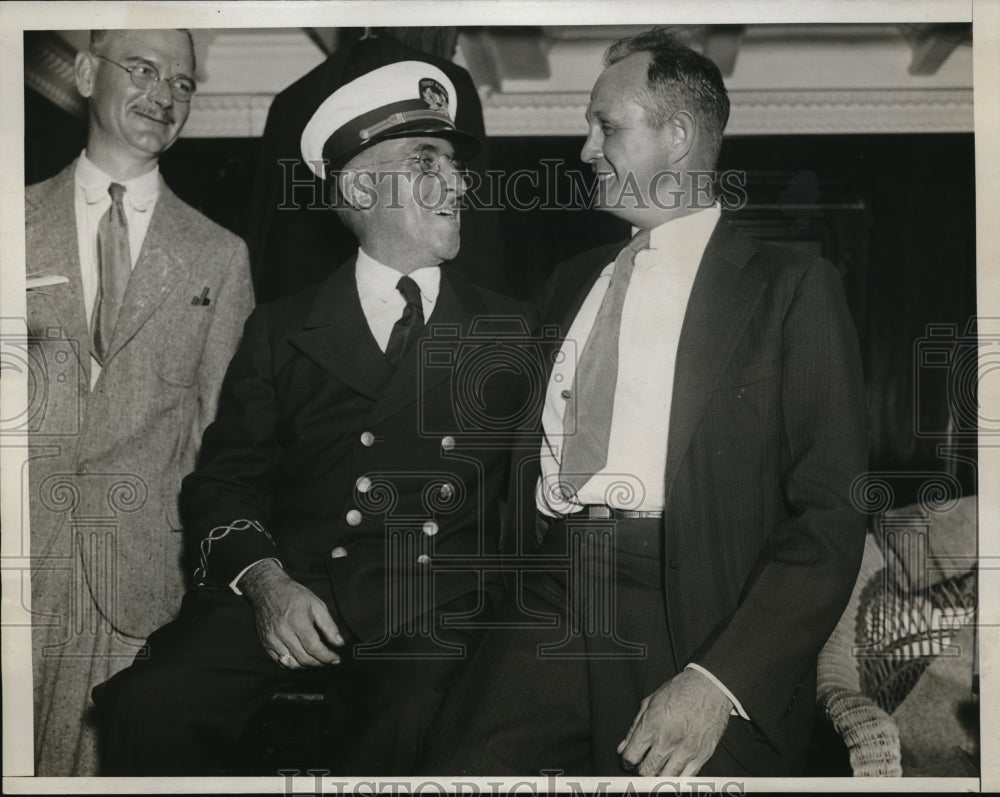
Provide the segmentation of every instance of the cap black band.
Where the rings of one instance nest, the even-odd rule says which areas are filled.
[[[455,127],[446,110],[431,110],[423,100],[418,98],[388,104],[356,117],[333,133],[323,146],[323,156],[329,170],[336,169],[363,149],[386,138],[398,137],[398,133],[411,131],[415,133],[426,132],[454,131]]]

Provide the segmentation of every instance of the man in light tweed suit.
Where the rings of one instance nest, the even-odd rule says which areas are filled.
[[[178,199],[159,177],[158,158],[176,140],[188,116],[194,88],[194,56],[190,33],[178,30],[100,31],[91,36],[89,51],[78,53],[74,72],[79,92],[88,99],[90,114],[86,150],[58,175],[26,190],[29,355],[39,374],[31,416],[30,502],[36,774],[50,776],[87,775],[96,773],[96,738],[87,716],[91,688],[129,664],[150,632],[175,615],[185,584],[177,501],[181,478],[192,468],[202,432],[214,415],[219,385],[253,302],[245,244]]]

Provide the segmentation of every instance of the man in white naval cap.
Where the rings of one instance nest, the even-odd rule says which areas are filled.
[[[338,213],[360,241],[357,254],[314,289],[256,308],[224,381],[217,419],[206,432],[198,468],[183,481],[182,508],[201,561],[178,618],[148,638],[148,655],[94,692],[105,732],[104,774],[197,775],[238,771],[234,750],[247,723],[277,689],[306,682],[324,691],[329,756],[316,764],[344,774],[387,775],[411,772],[430,722],[475,639],[471,631],[442,624],[442,617],[477,616],[495,600],[500,584],[482,563],[498,551],[500,498],[508,472],[509,419],[518,417],[526,384],[493,345],[497,335],[525,330],[520,304],[444,274],[438,266],[458,252],[463,177],[459,157],[476,151],[478,140],[454,128],[455,91],[443,71],[414,60],[381,67],[338,89],[320,106],[302,134],[302,157],[325,180]]]

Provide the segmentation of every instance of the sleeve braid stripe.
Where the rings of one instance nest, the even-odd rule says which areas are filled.
[[[208,556],[210,555],[213,542],[223,539],[234,531],[246,531],[253,530],[263,534],[268,541],[273,545],[274,541],[265,528],[258,521],[243,519],[238,519],[227,525],[218,526],[210,530],[206,537],[200,542],[200,563],[194,574],[194,580],[199,584],[203,583],[206,577],[208,565]]]

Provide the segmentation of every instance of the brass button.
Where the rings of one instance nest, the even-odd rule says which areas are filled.
[[[430,563],[431,559],[427,554],[421,554],[416,560],[418,564],[426,565]]]
[[[455,446],[456,442],[453,436],[445,436],[441,441],[441,447],[446,451],[452,450]]]
[[[358,478],[355,485],[358,492],[362,493],[366,493],[372,488],[372,482],[370,478],[366,476],[363,476]]]
[[[351,526],[358,526],[362,521],[362,513],[356,509],[352,509],[346,513],[346,522]]]
[[[423,525],[422,529],[424,533],[428,536],[433,536],[438,533],[439,527],[437,523],[432,520],[427,520]]]
[[[360,437],[360,441],[363,446],[367,447],[371,447],[375,441],[375,437],[373,433],[369,431],[364,431]]]
[[[331,558],[335,559],[342,558],[346,557],[348,555],[347,550],[343,547],[339,546],[334,548],[331,552]]]
[[[564,400],[568,400],[572,398],[572,391],[568,389],[563,389],[560,394]]]
[[[440,492],[441,497],[447,499],[453,496],[455,491],[453,486],[450,483],[446,482],[441,485]]]

